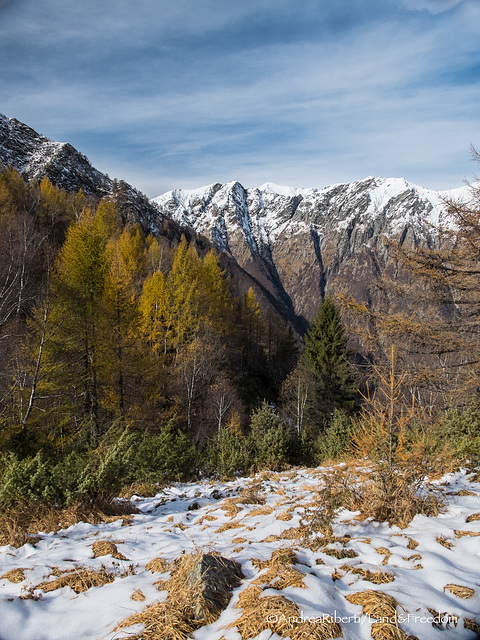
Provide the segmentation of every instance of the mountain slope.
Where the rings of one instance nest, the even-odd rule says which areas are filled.
[[[56,185],[69,191],[83,191],[98,198],[113,194],[125,221],[140,223],[145,230],[179,239],[183,229],[189,237],[203,235],[222,252],[222,265],[239,283],[239,291],[253,284],[262,305],[273,307],[299,332],[303,332],[325,294],[343,289],[366,301],[373,301],[376,294],[374,284],[391,263],[384,237],[412,246],[424,245],[433,246],[438,241],[435,225],[448,223],[444,197],[468,198],[467,188],[448,193],[427,190],[401,179],[370,177],[357,182],[333,185],[322,189],[305,189],[284,187],[269,183],[248,190],[238,182],[224,184],[216,183],[200,189],[170,191],[150,201],[136,189],[122,181],[114,181],[93,167],[85,156],[68,144],[51,141],[17,120],[0,115],[0,161],[20,171],[28,181],[39,180],[46,176]]]
[[[116,182],[93,167],[87,158],[68,143],[55,142],[38,133],[28,126],[15,119],[0,114],[0,161],[6,166],[11,166],[22,174],[27,181],[33,181],[48,177],[53,184],[69,192],[82,190],[87,196],[95,196],[99,198],[116,194],[123,209],[124,217],[133,221],[137,220],[145,226],[153,227],[159,218],[159,212],[142,193],[123,181]]]
[[[361,181],[330,186],[320,190],[283,187],[269,183],[253,189],[245,189],[240,183],[214,184],[198,190],[175,190],[157,197],[153,201],[164,215],[209,237],[221,249],[231,254],[243,268],[254,274],[288,305],[293,316],[311,318],[325,292],[345,287],[363,298],[369,298],[369,284],[378,278],[388,264],[388,253],[382,236],[415,246],[436,244],[435,225],[449,224],[444,200],[446,196],[466,197],[466,189],[460,189],[450,194],[428,190],[408,183],[404,180],[369,177]]]

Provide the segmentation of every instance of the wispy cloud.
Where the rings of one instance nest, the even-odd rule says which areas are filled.
[[[53,138],[71,141],[101,169],[128,180],[152,196],[170,188],[237,179],[251,185],[269,181],[314,186],[360,178],[370,174],[399,175],[429,187],[452,187],[471,171],[468,148],[478,134],[478,105],[480,100],[478,26],[472,15],[477,1],[431,0],[394,0],[353,2],[349,0],[303,0],[301,8],[290,0],[245,0],[241,3],[222,3],[220,11],[218,0],[145,0],[134,4],[126,0],[85,0],[80,6],[72,0],[20,0],[0,23],[0,111],[21,119]]]

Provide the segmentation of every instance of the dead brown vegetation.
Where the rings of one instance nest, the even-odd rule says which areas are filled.
[[[100,504],[94,507],[86,507],[80,504],[76,504],[63,508],[33,502],[29,504],[23,504],[6,509],[0,513],[0,545],[8,545],[19,547],[27,543],[35,544],[40,538],[37,532],[57,532],[61,529],[69,527],[79,522],[84,522],[95,524],[102,522],[110,522],[121,518],[125,520],[129,518],[126,514],[137,513],[136,508],[129,503],[108,503]]]
[[[116,544],[111,541],[105,540],[100,540],[93,543],[92,548],[95,558],[103,556],[111,555],[113,558],[121,560],[128,560],[125,556],[118,551]]]
[[[342,629],[337,623],[325,616],[315,622],[302,620],[299,607],[292,601],[282,596],[262,596],[262,590],[257,586],[250,586],[241,593],[236,608],[242,610],[242,614],[229,628],[237,628],[243,640],[251,640],[267,628],[282,637],[288,637],[292,640],[326,640],[332,638],[342,637]]]
[[[167,601],[155,603],[145,608],[143,612],[131,615],[116,627],[115,631],[137,624],[144,624],[144,629],[140,637],[144,640],[186,640],[199,627],[210,624],[216,620],[230,599],[230,594],[218,593],[214,599],[207,598],[202,591],[202,577],[198,580],[192,580],[192,573],[202,554],[184,554],[174,563],[171,576],[168,580],[161,582],[161,588],[168,591]]]
[[[25,580],[25,575],[24,573],[25,569],[21,568],[17,568],[7,572],[0,576],[0,580],[3,579],[10,581],[12,583],[20,583]]]
[[[52,581],[43,582],[37,585],[35,589],[40,589],[46,592],[57,590],[67,586],[78,594],[86,591],[92,587],[103,586],[113,582],[115,578],[114,574],[110,573],[103,567],[99,570],[94,570],[81,568],[69,573],[63,575]]]

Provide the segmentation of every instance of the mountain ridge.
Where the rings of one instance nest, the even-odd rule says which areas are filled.
[[[113,180],[93,167],[86,157],[69,144],[52,141],[15,119],[0,115],[0,160],[22,173],[26,180],[39,180],[46,176],[57,186],[70,191],[82,190],[99,198],[112,195],[123,208],[122,215],[127,222],[141,224],[146,231],[162,234],[165,223],[173,225],[177,236],[183,231],[203,236],[258,285],[260,297],[276,304],[282,315],[300,334],[304,331],[326,293],[347,292],[364,301],[371,302],[375,299],[375,285],[392,263],[385,237],[410,247],[435,246],[438,241],[437,226],[450,224],[445,198],[467,198],[467,187],[441,192],[414,185],[401,178],[386,178],[371,176],[355,182],[333,184],[320,189],[281,186],[269,181],[259,187],[245,188],[238,180],[223,184],[218,182],[196,189],[173,189],[151,200],[126,182]]]

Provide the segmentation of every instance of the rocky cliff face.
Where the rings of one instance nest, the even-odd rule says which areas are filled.
[[[159,218],[159,212],[142,193],[123,181],[115,181],[93,167],[87,158],[68,143],[55,142],[38,133],[28,126],[13,118],[8,118],[0,113],[0,161],[6,166],[11,166],[22,174],[27,181],[41,180],[45,176],[49,178],[53,184],[69,192],[82,190],[87,196],[95,196],[99,198],[116,194],[125,212],[125,216],[132,220],[136,219],[146,226],[152,227]]]
[[[268,184],[252,189],[245,189],[240,183],[216,184],[193,191],[176,190],[153,199],[161,213],[211,238],[218,248],[232,255],[243,268],[257,278],[266,288],[283,301],[292,321],[301,329],[304,319],[312,318],[325,292],[332,293],[341,288],[365,299],[371,296],[371,285],[386,268],[389,259],[384,237],[396,239],[411,246],[435,244],[435,225],[448,223],[444,198],[448,195],[462,196],[465,190],[459,190],[453,194],[440,193],[412,185],[403,180],[368,177],[362,181],[331,186],[321,190],[291,188]]]
[[[162,195],[150,202],[144,195],[123,181],[114,181],[94,168],[85,156],[68,144],[51,141],[19,121],[0,115],[0,161],[20,171],[27,180],[37,180],[47,176],[55,184],[69,191],[83,190],[86,194],[96,196],[115,195],[125,219],[142,224],[145,229],[161,234],[165,221],[174,229],[173,236],[180,238],[180,227],[205,236],[222,252],[224,265],[239,282],[239,289],[254,285],[262,302],[272,306],[301,333],[305,329],[325,293],[334,293],[342,288],[365,300],[372,299],[375,283],[389,265],[389,253],[383,238],[393,238],[411,246],[436,244],[435,225],[448,223],[444,197],[467,198],[466,188],[447,194],[425,189],[408,183],[404,180],[369,177],[361,181],[330,186],[320,190],[283,187],[269,183],[257,188],[245,189],[238,181],[223,185],[218,183],[196,190],[175,190]]]

